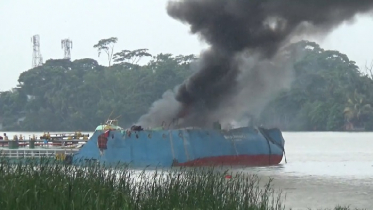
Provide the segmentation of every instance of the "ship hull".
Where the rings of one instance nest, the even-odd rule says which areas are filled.
[[[210,166],[214,165],[227,166],[260,166],[275,165],[280,163],[283,157],[282,155],[275,155],[271,154],[273,155],[231,155],[212,157],[208,157],[195,160],[189,161],[182,163],[178,163],[172,165],[176,166]]]
[[[105,145],[98,144],[100,138],[104,135],[102,131],[96,131],[90,139],[72,158],[72,164],[81,165],[91,161],[102,163],[106,165],[114,165],[120,163],[128,164],[135,167],[151,166],[160,167],[183,166],[260,166],[275,165],[280,163],[283,157],[284,149],[284,140],[281,133],[278,129],[260,129],[244,127],[227,131],[221,130],[212,130],[192,129],[149,131],[148,130],[127,132],[123,130],[109,131]]]

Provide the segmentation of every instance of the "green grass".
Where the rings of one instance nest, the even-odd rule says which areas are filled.
[[[212,169],[180,169],[163,171],[159,170],[137,172],[124,167],[112,168],[108,169],[100,166],[80,167],[57,164],[49,159],[36,162],[29,160],[15,164],[3,159],[0,165],[0,209],[5,210],[25,210],[29,209],[42,210],[70,210],[77,209],[98,210],[141,209],[164,210],[168,209],[177,210],[182,209],[199,210],[239,209],[246,210],[270,210],[285,209],[281,202],[283,195],[274,191],[271,186],[271,181],[263,186],[257,176],[251,175],[237,174],[227,181],[225,177],[226,172]],[[349,208],[336,208],[336,210],[346,210]]]

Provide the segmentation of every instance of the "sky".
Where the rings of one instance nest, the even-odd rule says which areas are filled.
[[[73,42],[73,48],[71,52],[72,60],[84,58],[92,58],[98,60],[101,65],[107,65],[107,61],[104,56],[98,58],[98,51],[93,47],[101,38],[118,37],[118,42],[115,46],[115,52],[127,49],[132,50],[142,48],[147,48],[151,54],[170,53],[177,55],[198,54],[202,50],[208,47],[198,36],[190,34],[188,26],[168,16],[166,9],[167,0],[37,0],[0,0],[0,19],[1,23],[0,40],[0,91],[6,91],[16,86],[19,75],[32,67],[32,48],[31,37],[38,33],[40,37],[40,49],[44,60],[63,58],[64,53],[60,43],[62,39],[70,38]],[[356,61],[359,67],[364,68],[366,64],[373,61],[373,19],[373,14],[358,16],[355,21],[343,24],[337,28],[324,39],[308,38],[309,40],[318,42],[323,49],[337,50],[345,54],[352,60]]]

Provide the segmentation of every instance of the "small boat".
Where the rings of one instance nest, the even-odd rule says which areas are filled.
[[[260,166],[277,165],[282,161],[285,151],[284,146],[285,142],[280,130],[276,128],[268,129],[260,127],[244,127],[227,130],[221,129],[221,126],[211,126],[214,128],[203,129],[199,128],[155,129],[144,129],[140,126],[133,126],[128,129],[124,129],[118,125],[118,121],[114,120],[108,120],[107,122],[97,127],[93,135],[79,151],[75,152],[72,156],[66,159],[71,163],[77,165],[82,165],[93,162],[108,165],[115,165],[119,163],[123,163],[135,167],[143,167],[152,166],[156,167],[189,166]]]

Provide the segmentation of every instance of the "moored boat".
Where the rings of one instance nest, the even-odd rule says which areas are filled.
[[[18,136],[14,135],[12,139],[0,140],[0,158],[6,158],[14,160],[18,159],[37,158],[48,158],[60,160],[62,161],[67,160],[85,144],[88,139],[89,134],[83,134],[79,132],[71,133],[52,134],[46,133],[38,138],[34,135],[26,139],[21,135]]]

